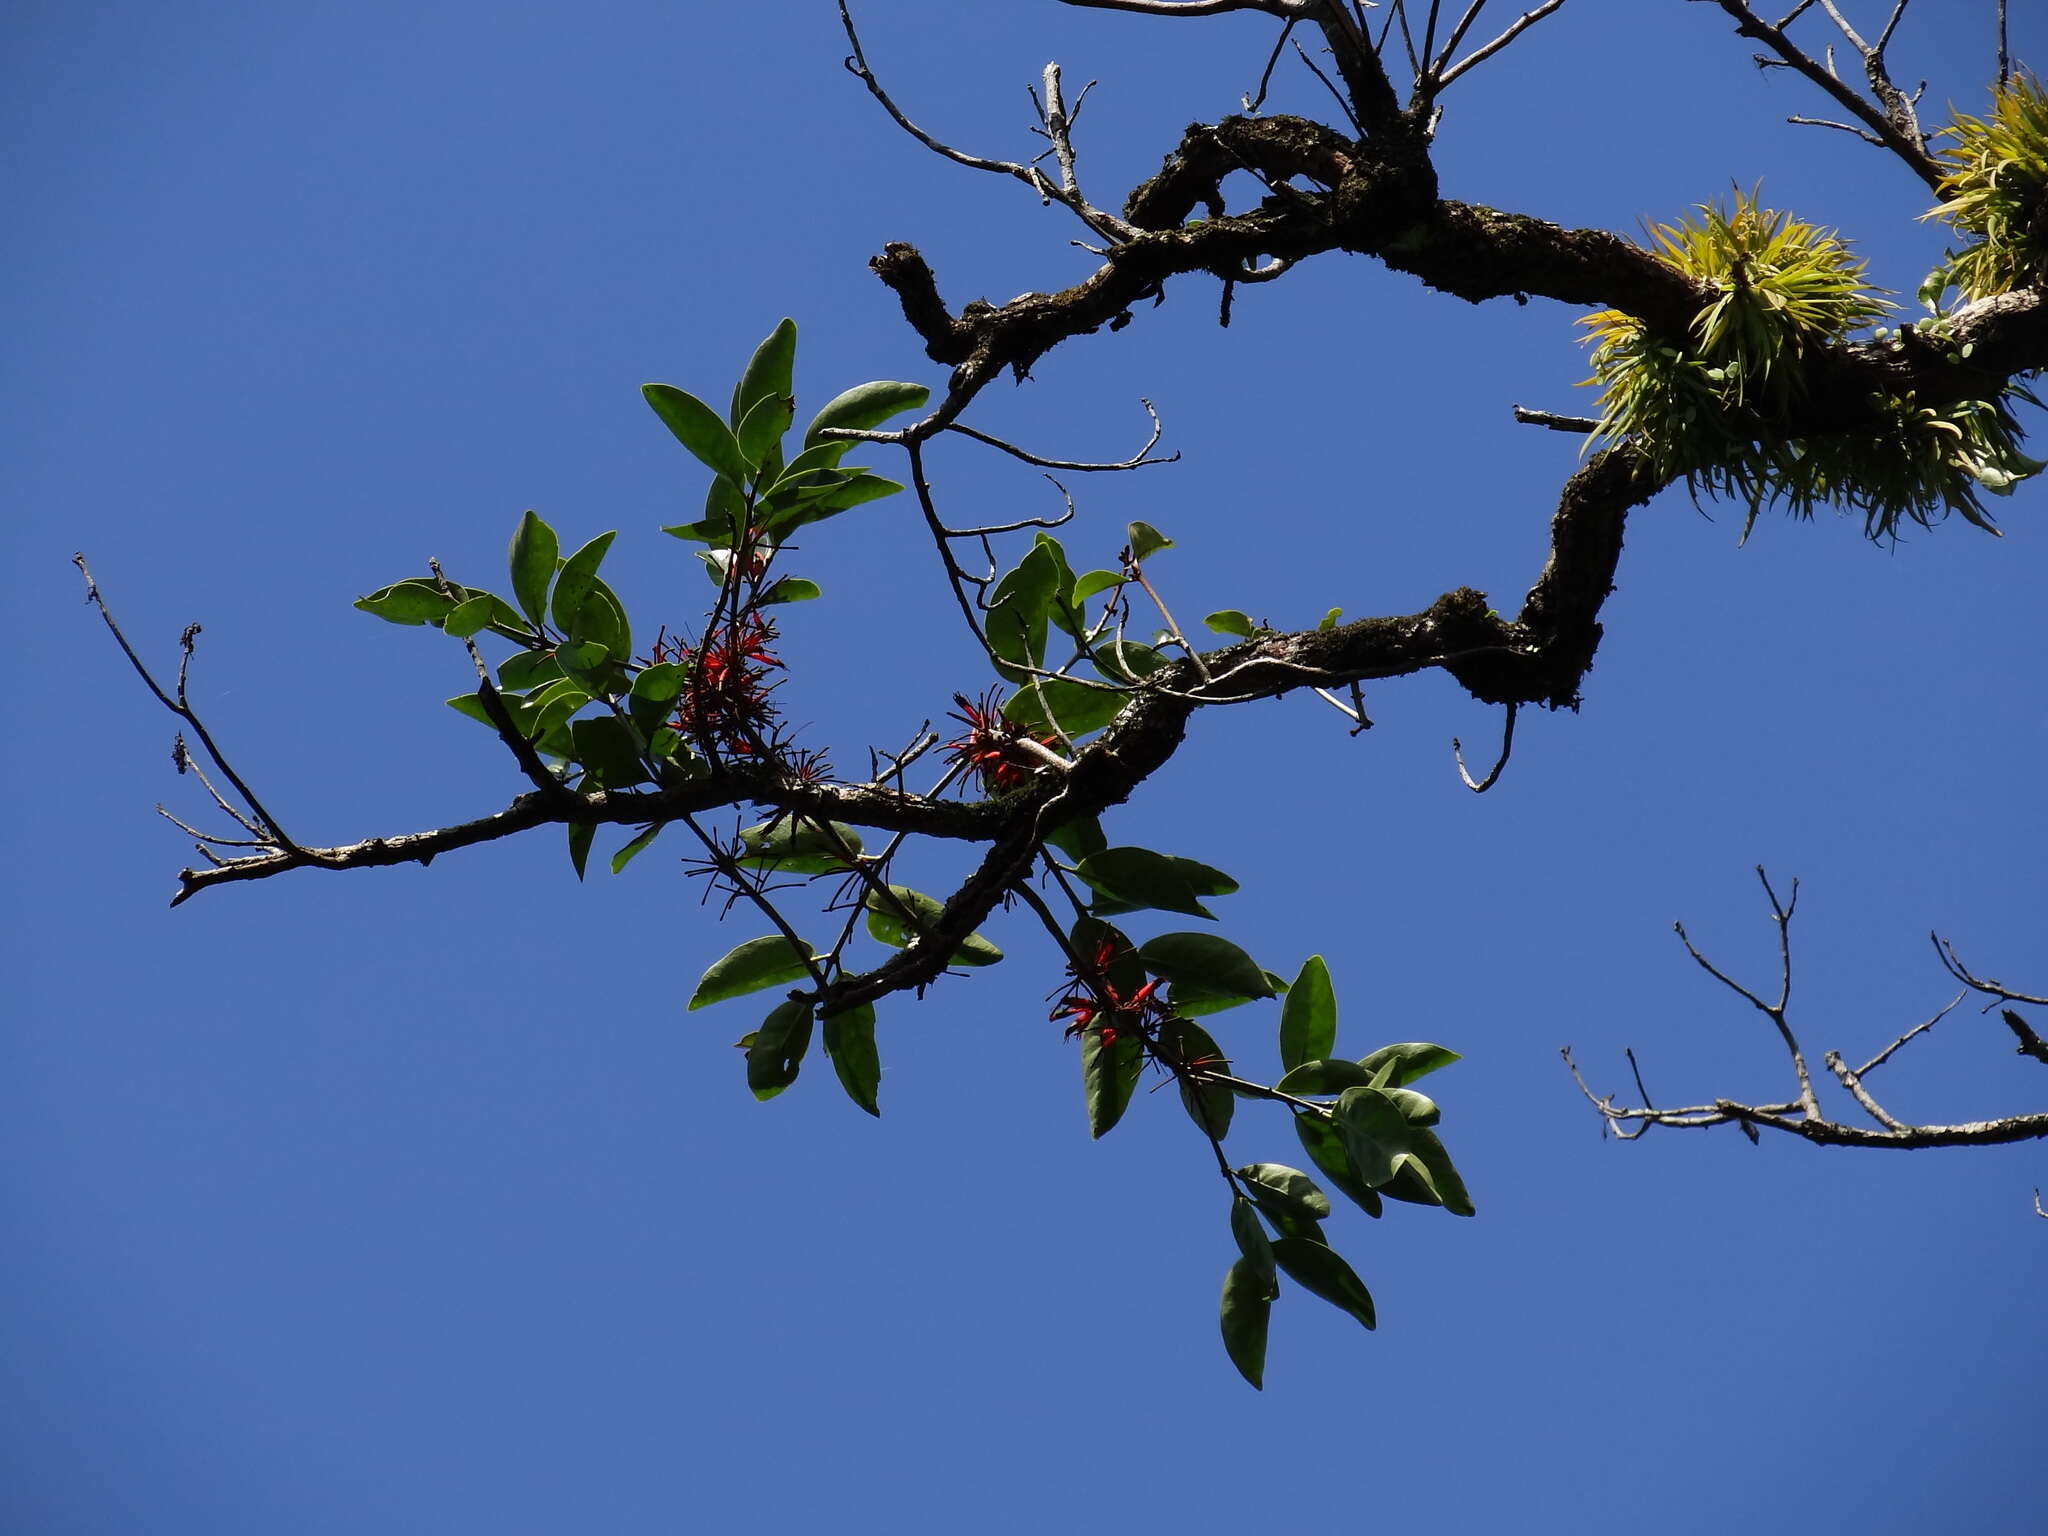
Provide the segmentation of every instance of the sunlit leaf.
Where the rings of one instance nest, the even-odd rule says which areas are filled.
[[[1462,1059],[1459,1053],[1438,1045],[1422,1042],[1404,1042],[1381,1047],[1360,1060],[1360,1064],[1369,1073],[1377,1073],[1390,1059],[1398,1064],[1389,1081],[1390,1086],[1404,1086],[1427,1074]]]
[[[548,590],[557,570],[559,551],[557,535],[550,525],[530,510],[524,514],[513,535],[508,554],[511,580],[515,597],[527,617],[538,626],[547,614],[546,602]]]
[[[777,934],[750,940],[735,947],[705,971],[686,1008],[690,1011],[776,985],[809,979],[808,949],[800,953],[785,936]]]
[[[698,460],[739,487],[745,484],[752,473],[731,428],[709,406],[691,394],[663,383],[643,385],[643,396],[671,432]]]
[[[457,605],[458,599],[443,591],[438,583],[422,579],[410,579],[384,587],[354,602],[354,607],[396,624],[419,625],[445,618]]]
[[[1336,1003],[1326,963],[1319,954],[1306,960],[1287,993],[1279,1026],[1279,1052],[1283,1068],[1290,1071],[1306,1062],[1327,1058],[1334,1053],[1337,1020]]]

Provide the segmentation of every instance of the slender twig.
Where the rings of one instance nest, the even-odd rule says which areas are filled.
[[[1908,1043],[1929,1030],[1959,1004],[1971,985],[1996,994],[2004,989],[1971,977],[1947,946],[1935,940],[1944,963],[1967,987],[1927,1019],[1902,1033],[1858,1068],[1850,1069],[1838,1051],[1825,1052],[1822,1062],[1879,1128],[1874,1131],[1829,1120],[1820,1114],[1802,1056],[1784,1016],[1790,993],[1791,961],[1789,925],[1796,903],[1796,881],[1790,899],[1781,902],[1761,867],[1758,872],[1780,932],[1781,984],[1776,1001],[1768,1002],[1712,965],[1678,929],[1689,955],[1710,975],[1772,1019],[1792,1055],[1800,1092],[1796,1101],[1755,1106],[1721,1097],[1707,1104],[1667,1107],[1653,1106],[1632,1051],[1627,1053],[1642,1107],[1617,1106],[1612,1095],[1595,1095],[1565,1049],[1564,1058],[1582,1093],[1602,1116],[1603,1128],[1624,1139],[1636,1139],[1654,1124],[1685,1129],[1735,1123],[1754,1142],[1760,1127],[1796,1135],[1814,1144],[1905,1149],[2005,1144],[2048,1137],[2048,1114],[2028,1114],[1949,1125],[1914,1125],[1897,1118],[1873,1098],[1865,1079]],[[2043,1059],[2048,1059],[2048,1043],[2042,1043]]]
[[[1482,781],[1474,781],[1467,770],[1462,754],[1461,743],[1457,737],[1453,738],[1454,758],[1460,777],[1467,788],[1476,793],[1485,793],[1497,782],[1509,760],[1512,749],[1518,706],[1511,702],[1506,707],[1502,743],[1498,760]]]
[[[898,126],[929,150],[967,168],[1013,177],[1025,183],[1047,203],[1060,203],[1097,234],[1115,243],[1129,239],[1134,232],[1123,220],[1087,203],[1073,177],[1072,150],[1067,134],[1071,121],[1061,106],[1056,116],[1047,102],[1047,130],[1059,159],[1063,185],[1055,185],[1037,166],[973,155],[944,143],[914,123],[895,103],[869,66],[846,0],[837,0],[840,17],[851,51],[844,61],[845,68],[858,79]],[[1057,68],[1049,65],[1046,77],[1050,87],[1057,85]]]
[[[1786,22],[1774,26],[1759,16],[1745,0],[1714,0],[1722,11],[1737,22],[1736,34],[1763,42],[1777,58],[1769,61],[1791,69],[1811,81],[1869,129],[1929,187],[1938,191],[1945,172],[1930,150],[1908,99],[1891,83],[1881,50],[1865,47],[1830,4],[1821,0],[1862,53],[1866,76],[1881,105],[1874,105],[1836,75],[1831,67],[1816,60],[1787,36],[1784,28],[1806,8],[1795,10]]]
[[[1953,977],[1970,989],[1990,996],[1995,1002],[1986,1006],[1986,1011],[1997,1002],[2015,1002],[2048,1008],[2048,997],[2018,992],[1993,979],[1976,977],[1961,962],[1951,942],[1931,933],[1930,937],[1944,966]]]
[[[945,429],[997,449],[1011,456],[1038,467],[1076,472],[1120,472],[1153,465],[1177,462],[1181,456],[1178,450],[1166,456],[1153,457],[1150,452],[1158,443],[1163,433],[1163,427],[1150,399],[1141,403],[1151,420],[1152,431],[1144,445],[1133,455],[1122,461],[1074,461],[1040,456],[977,429],[958,422],[949,423]]]
[[[1264,104],[1274,69],[1286,46],[1296,23],[1294,18],[1289,18],[1285,22],[1261,73],[1255,94],[1240,98],[1246,114],[1256,114]]]
[[[1561,9],[1566,0],[1543,0],[1542,4],[1525,13],[1491,41],[1475,49],[1455,64],[1440,71],[1436,77],[1436,87],[1440,90],[1480,63],[1501,52],[1531,27]]]
[[[188,700],[187,675],[200,627],[196,624],[188,626],[181,635],[181,658],[175,694],[166,693],[126,638],[103,597],[81,551],[72,557],[84,580],[87,600],[93,605],[131,665],[163,707],[189,725],[210,760],[234,788],[262,826],[262,830],[280,850],[292,855],[300,850],[219,750],[206,726]]]

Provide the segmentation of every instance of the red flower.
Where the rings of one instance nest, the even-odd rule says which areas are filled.
[[[948,714],[968,727],[967,734],[945,745],[951,761],[967,763],[978,776],[986,793],[1003,793],[1028,785],[1043,761],[1020,743],[1027,742],[1050,750],[1056,738],[1032,733],[1020,725],[1002,717],[997,689],[990,689],[976,702],[959,693],[953,697],[960,710]]]
[[[1100,940],[1093,954],[1069,967],[1074,979],[1049,1018],[1070,1020],[1064,1033],[1070,1038],[1091,1027],[1097,1027],[1103,1045],[1114,1044],[1120,1027],[1142,1032],[1164,1019],[1167,1005],[1155,995],[1161,980],[1148,980],[1126,995],[1110,981],[1108,971],[1116,952],[1113,940]]]
[[[769,696],[774,686],[766,681],[767,671],[784,666],[767,647],[774,638],[774,627],[754,613],[744,613],[719,626],[694,647],[679,648],[675,658],[689,668],[673,722],[674,728],[692,736],[706,737],[735,755],[754,756],[775,720],[775,710]],[[669,659],[657,645],[656,660]]]

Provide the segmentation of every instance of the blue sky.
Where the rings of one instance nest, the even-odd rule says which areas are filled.
[[[2042,489],[2000,504],[2003,541],[1954,523],[1880,550],[1846,522],[1760,524],[1668,494],[1637,517],[1581,713],[1524,718],[1514,764],[1484,799],[1457,784],[1448,742],[1489,743],[1498,722],[1439,677],[1376,688],[1369,736],[1303,699],[1213,715],[1109,831],[1232,872],[1222,929],[1277,971],[1328,956],[1347,1048],[1434,1038],[1467,1057],[1433,1083],[1478,1219],[1405,1208],[1332,1225],[1379,1300],[1377,1334],[1294,1290],[1277,1307],[1265,1394],[1239,1382],[1215,1341],[1214,1298],[1232,1249],[1208,1154],[1165,1094],[1091,1144],[1071,1045],[1044,1018],[1060,964],[1020,914],[994,931],[1007,963],[882,1006],[883,1119],[860,1115],[818,1066],[770,1105],[752,1101],[731,1046],[754,1012],[683,1010],[700,969],[754,928],[718,922],[666,848],[579,886],[553,830],[413,868],[233,886],[165,910],[187,844],[151,807],[205,814],[168,762],[171,731],[78,599],[76,548],[159,663],[202,621],[194,700],[295,836],[330,843],[484,814],[522,788],[494,741],[440,702],[469,686],[457,646],[350,610],[353,598],[439,558],[459,581],[499,584],[506,537],[530,506],[575,540],[619,528],[611,569],[642,628],[689,622],[708,589],[662,524],[695,515],[703,478],[636,397],[650,378],[719,398],[755,341],[786,313],[801,325],[798,387],[811,404],[861,378],[940,380],[864,263],[888,239],[918,243],[952,303],[1062,285],[1086,270],[1066,227],[1014,184],[943,165],[898,135],[845,73],[831,6],[29,4],[10,9],[0,148],[17,211],[6,240],[8,593],[18,626],[7,927],[18,1007],[0,1030],[0,1528],[32,1534],[1233,1530],[1295,1518],[1544,1533],[1627,1519],[1689,1533],[1805,1508],[1840,1530],[2023,1532],[2038,1518],[2043,1148],[1896,1155],[1693,1135],[1604,1144],[1556,1050],[1618,1090],[1632,1045],[1660,1098],[1778,1097],[1786,1069],[1766,1026],[1690,966],[1670,922],[1746,978],[1768,979],[1772,938],[1751,867],[1802,880],[1795,1000],[1809,1049],[1867,1055],[1949,997],[1924,936],[1937,927],[1980,969],[2042,986]],[[1233,606],[1276,622],[1413,610],[1459,584],[1519,600],[1577,441],[1513,424],[1509,407],[1587,408],[1570,310],[1463,305],[1363,262],[1322,259],[1215,316],[1215,286],[1183,280],[1123,333],[1077,340],[976,407],[976,423],[1057,456],[1121,457],[1157,403],[1180,464],[1077,485],[1076,568],[1109,563],[1134,517],[1179,541],[1150,571],[1181,616]],[[1438,154],[1447,195],[1622,231],[1742,185],[1854,238],[1881,283],[1909,294],[1939,248],[1909,175],[1845,135],[1784,125],[1814,98],[1756,70],[1716,9],[1675,0],[1579,0],[1450,93]],[[1056,6],[862,5],[872,62],[933,131],[986,154],[1030,154],[1026,87],[1049,56],[1097,87],[1081,122],[1084,179],[1111,205],[1197,120],[1230,111],[1263,62],[1269,19],[1170,24]],[[913,508],[898,498],[816,529],[801,555],[826,597],[788,613],[786,711],[850,770],[987,681],[935,582]],[[1928,1121],[2037,1109],[2041,1092],[2000,1026],[1963,1008],[1887,1069],[1895,1108]],[[1897,41],[1898,72],[1973,107],[1991,70],[1990,5],[1922,4]],[[932,464],[945,504],[984,522],[1050,511],[1055,494],[1024,466],[948,443]],[[1273,1007],[1210,1021],[1247,1067],[1272,1067]],[[1296,1161],[1286,1125],[1244,1109],[1232,1153]],[[1315,82],[1283,69],[1271,106],[1319,113]],[[2015,6],[2015,51],[2048,56],[2042,18]]]

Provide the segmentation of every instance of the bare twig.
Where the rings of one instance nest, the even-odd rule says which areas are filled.
[[[1860,122],[1932,189],[1938,190],[1945,174],[1920,128],[1911,102],[1891,81],[1882,50],[1898,17],[1896,12],[1876,45],[1865,44],[1827,0],[1820,2],[1860,54],[1875,105],[1840,78],[1829,65],[1815,59],[1787,36],[1785,28],[1808,7],[1802,5],[1776,26],[1764,20],[1743,0],[1714,0],[1722,11],[1737,22],[1736,34],[1765,43],[1776,57],[1768,62],[1790,68],[1812,82]]]
[[[1024,462],[1043,468],[1079,472],[1120,472],[1153,465],[1177,462],[1181,456],[1178,450],[1166,456],[1153,457],[1150,452],[1158,443],[1163,432],[1162,424],[1150,400],[1143,400],[1143,405],[1151,422],[1152,430],[1145,444],[1133,455],[1122,461],[1073,461],[1040,456],[986,433],[958,422],[949,423],[945,429],[995,448]]]
[[[1541,4],[1523,14],[1492,40],[1476,48],[1455,64],[1445,68],[1442,64],[1462,36],[1463,26],[1454,34],[1434,67],[1436,88],[1440,90],[1480,63],[1502,51],[1531,27],[1560,9],[1566,0],[1544,0]],[[1470,14],[1475,17],[1479,7],[1475,3]]]
[[[1678,930],[1689,954],[1710,975],[1772,1019],[1792,1056],[1800,1095],[1790,1103],[1750,1104],[1728,1099],[1677,1107],[1653,1106],[1631,1051],[1627,1053],[1642,1107],[1622,1107],[1609,1095],[1596,1095],[1581,1077],[1568,1048],[1563,1055],[1582,1093],[1601,1115],[1603,1128],[1624,1139],[1636,1139],[1654,1125],[1686,1129],[1736,1123],[1753,1142],[1760,1128],[1788,1133],[1818,1145],[1877,1147],[1904,1149],[2005,1144],[2048,1137],[2048,1114],[2024,1114],[1989,1120],[1942,1125],[1916,1125],[1897,1117],[1874,1098],[1864,1080],[1909,1042],[1932,1028],[1968,994],[1962,991],[1926,1020],[1905,1031],[1855,1070],[1833,1049],[1823,1054],[1824,1065],[1879,1128],[1875,1131],[1830,1120],[1821,1115],[1802,1056],[1784,1015],[1790,991],[1791,964],[1788,931],[1795,900],[1781,902],[1761,869],[1757,870],[1780,932],[1781,987],[1771,1003],[1715,968]],[[1970,978],[1950,949],[1935,941],[1946,965],[1965,985],[1996,993],[2004,989]]]
[[[228,809],[246,829],[263,836],[285,853],[297,853],[297,847],[219,750],[207,728],[188,700],[187,677],[200,626],[190,625],[181,634],[181,659],[174,693],[164,690],[127,640],[99,590],[82,553],[72,556],[85,582],[87,601],[93,605],[133,668],[161,704],[190,727],[211,762],[234,788],[261,826],[253,827],[207,785],[217,803]]]
[[[1495,764],[1482,781],[1474,781],[1467,770],[1462,754],[1462,747],[1458,738],[1453,738],[1454,759],[1461,779],[1467,788],[1476,793],[1485,793],[1498,781],[1509,760],[1512,749],[1518,706],[1510,702],[1506,707],[1503,735],[1500,753]]]
[[[1513,409],[1513,417],[1518,423],[1537,425],[1556,431],[1578,434],[1590,434],[1598,430],[1600,424],[1597,418],[1563,415],[1516,405]]]
[[[1058,67],[1048,66],[1045,78],[1052,97],[1045,105],[1046,129],[1058,156],[1062,182],[1057,186],[1035,166],[974,155],[945,144],[912,121],[895,103],[869,66],[846,0],[838,0],[839,15],[852,52],[843,62],[899,127],[931,151],[967,168],[1013,177],[1031,187],[1045,203],[1060,203],[1100,236],[1115,243],[1129,238],[1133,232],[1124,221],[1087,203],[1074,176],[1073,153],[1068,133],[1071,120],[1057,96]]]

